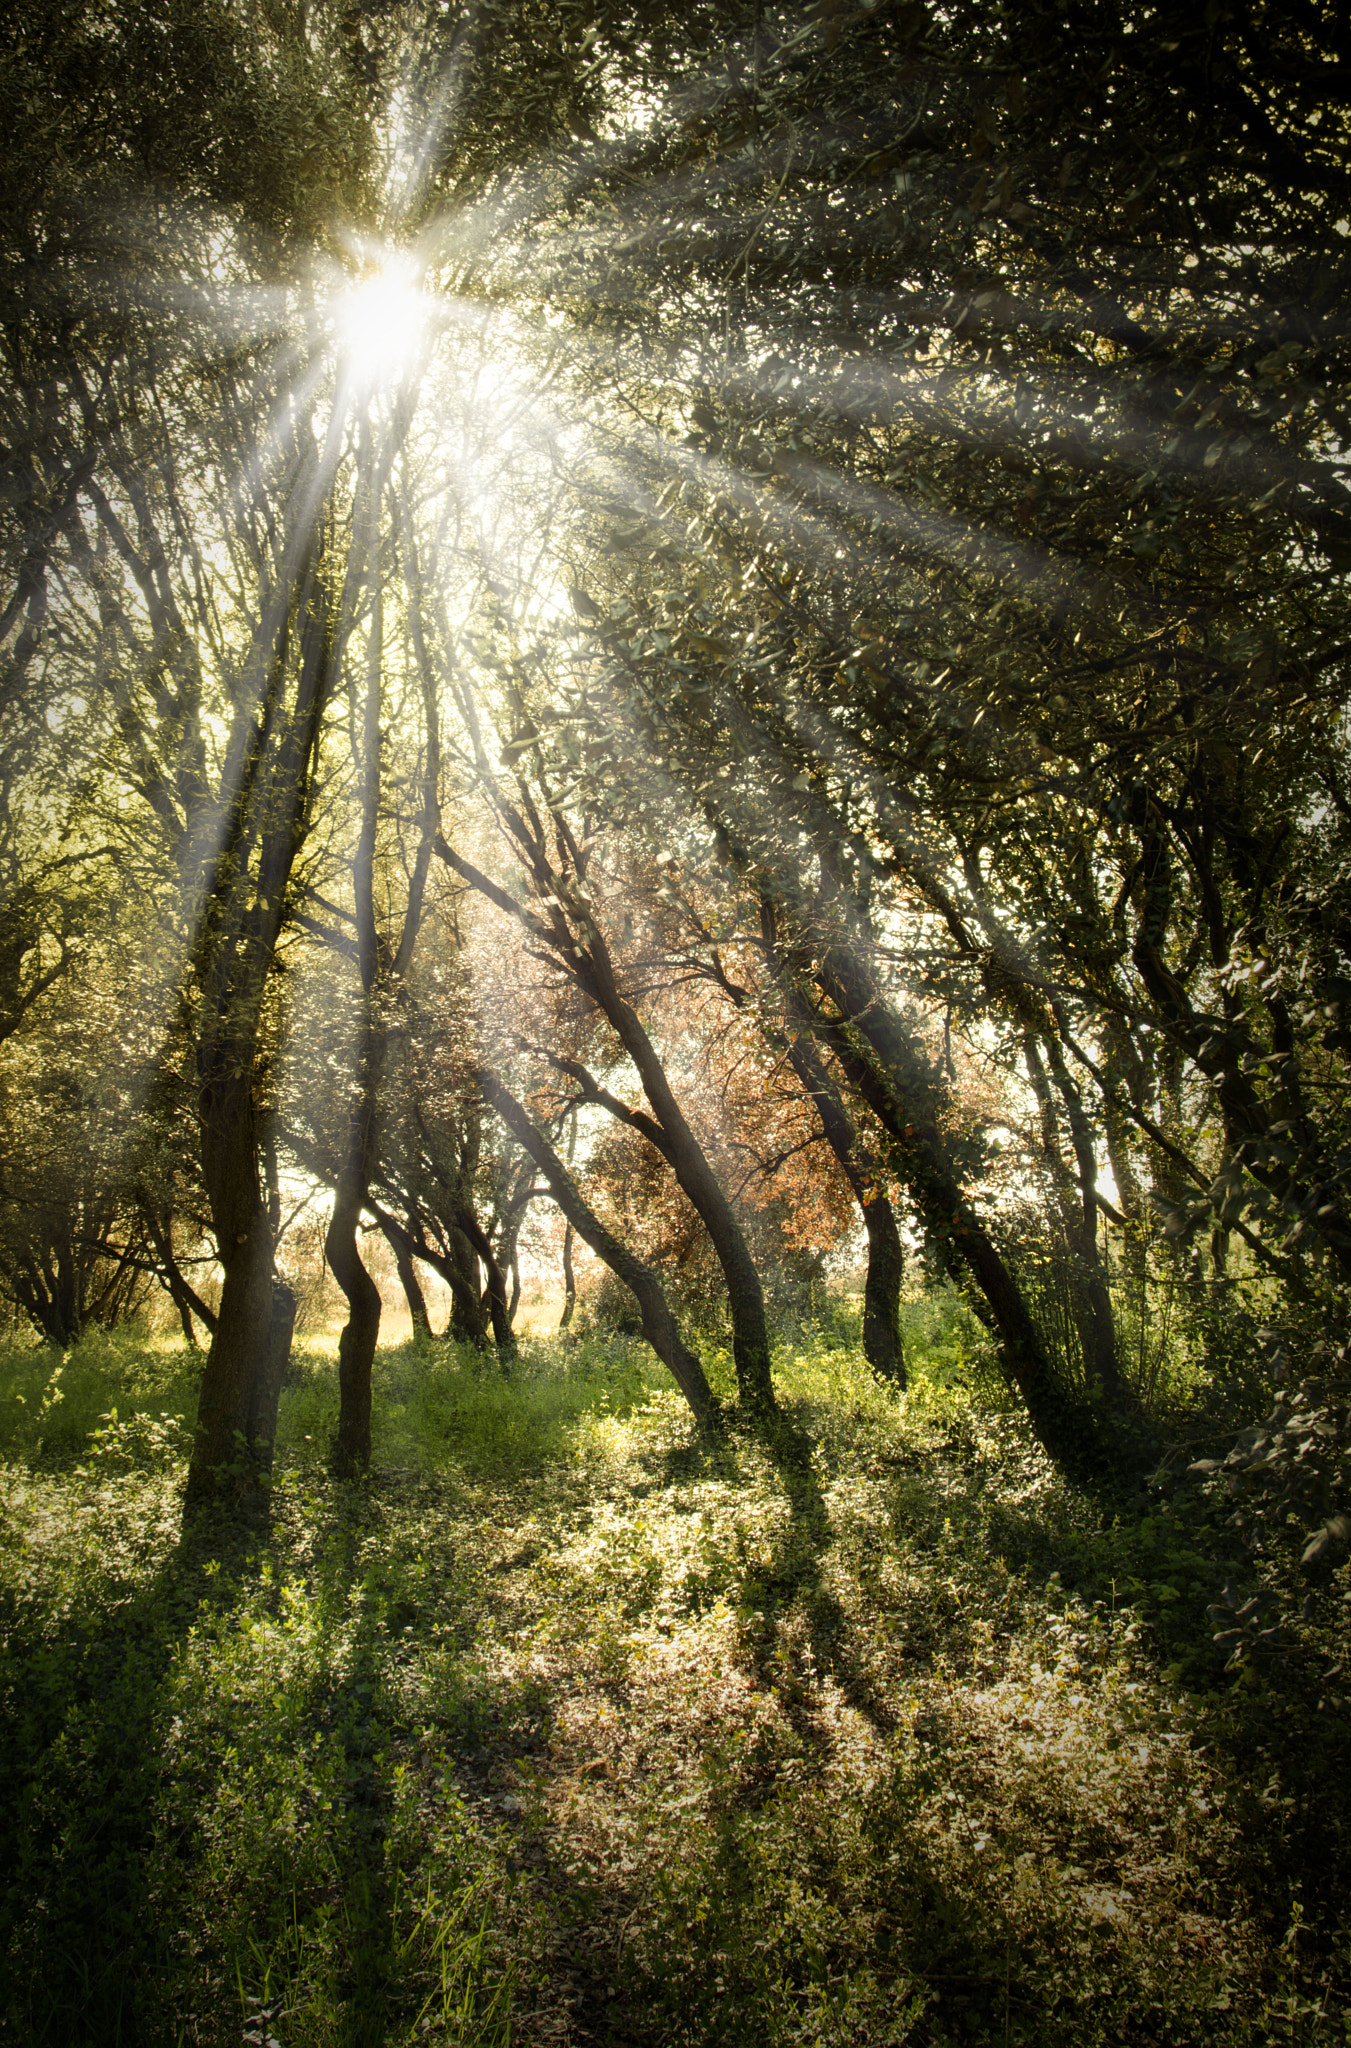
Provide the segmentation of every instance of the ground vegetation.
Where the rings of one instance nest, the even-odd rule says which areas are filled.
[[[528,1340],[507,1379],[472,1348],[422,1342],[376,1354],[373,1427],[388,1459],[370,1482],[334,1481],[323,1451],[341,1404],[332,1351],[303,1343],[281,1401],[271,1526],[223,1552],[182,1536],[179,1509],[197,1390],[194,1360],[174,1344],[96,1333],[67,1355],[10,1348],[3,1358],[4,2027],[15,2041],[382,2041],[843,2042],[1340,2042],[1347,2018],[1339,1850],[1344,1824],[1346,1575],[1274,1548],[1255,1572],[1219,1496],[1165,1486],[1114,1512],[1057,1475],[1015,1409],[989,1405],[999,1381],[980,1327],[950,1289],[902,1301],[910,1390],[903,1411],[859,1351],[860,1319],[775,1346],[782,1426],[704,1433],[647,1347],[626,1338]],[[707,1370],[724,1401],[736,1385],[729,1351],[706,1346]],[[1214,1643],[1205,1606],[1229,1619]]]

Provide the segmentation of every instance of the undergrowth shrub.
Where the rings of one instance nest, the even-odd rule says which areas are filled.
[[[100,1426],[115,1408],[124,1425],[134,1416],[189,1425],[195,1420],[200,1360],[178,1345],[164,1345],[147,1339],[146,1333],[131,1326],[107,1330],[92,1326],[68,1352],[16,1342],[0,1350],[0,1458],[57,1470],[83,1455]]]
[[[1337,1879],[1346,1835],[1347,1565],[1291,1547],[1256,1562],[1221,1497],[1169,1469],[1154,1484],[1090,1496],[1058,1476],[1004,1396],[979,1326],[946,1290],[905,1304],[911,1391],[900,1399],[824,1319],[781,1332],[774,1357],[782,1424],[701,1441],[676,1390],[639,1347],[593,1338],[526,1343],[515,1367],[436,1341],[381,1353],[375,1386],[376,1469],[367,1482],[335,1485],[324,1463],[335,1413],[333,1360],[303,1345],[284,1397],[270,1524],[200,1542],[178,1519],[193,1361],[149,1347],[73,1350],[36,1427],[58,1360],[7,1353],[0,1386],[24,1394],[0,1470],[0,2035],[18,2042],[351,2044],[746,2043],[957,2048],[958,2043],[1345,2044],[1347,1921]],[[1279,1574],[1283,1637],[1235,1664],[1207,1615],[1249,1572]],[[710,1344],[709,1375],[731,1388],[731,1358]]]

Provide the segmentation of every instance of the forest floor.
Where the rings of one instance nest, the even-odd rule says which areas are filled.
[[[951,1318],[912,1313],[912,1390],[903,1402],[877,1385],[849,1345],[818,1336],[779,1347],[782,1429],[705,1446],[645,1355],[622,1340],[532,1340],[511,1376],[442,1344],[383,1351],[377,1364],[376,1469],[361,1486],[336,1486],[323,1464],[335,1403],[331,1360],[301,1354],[285,1396],[270,1525],[208,1548],[181,1533],[180,1496],[196,1366],[186,1351],[96,1338],[68,1357],[17,1348],[0,1358],[0,2041],[118,2044],[683,2044],[1344,2043],[1351,2039],[1346,1908],[1348,1571],[1327,1575],[1268,1661],[1226,1672],[1204,1611],[1237,1570],[1220,1521],[1193,1489],[1089,1498],[1057,1478],[1016,1419],[961,1388]]]

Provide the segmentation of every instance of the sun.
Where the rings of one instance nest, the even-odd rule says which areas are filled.
[[[422,290],[416,267],[408,257],[392,254],[369,266],[360,281],[351,285],[331,302],[334,336],[344,377],[359,392],[366,395],[400,382],[415,367],[428,339],[434,304]]]

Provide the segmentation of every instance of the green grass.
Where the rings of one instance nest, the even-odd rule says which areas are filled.
[[[666,1383],[664,1373],[645,1346],[624,1338],[570,1344],[525,1338],[519,1362],[504,1373],[492,1358],[438,1342],[406,1345],[377,1354],[373,1394],[380,1436],[379,1462],[384,1469],[403,1467],[484,1477],[530,1473],[570,1455],[579,1423],[597,1411],[626,1415]],[[332,1359],[299,1347],[283,1397],[278,1430],[278,1456],[301,1466],[322,1462],[337,1421],[337,1384]]]
[[[271,1528],[210,1555],[179,1535],[179,1497],[195,1367],[182,1353],[103,1338],[72,1353],[0,1355],[0,1689],[0,2039],[21,2043],[410,2043],[814,2044],[1345,2043],[1347,1923],[1336,1878],[1347,1811],[1344,1690],[1325,1674],[1349,1650],[1346,1569],[1318,1584],[1282,1655],[1227,1675],[1203,1616],[1236,1556],[1199,1495],[1089,1500],[1051,1472],[1015,1417],[988,1405],[971,1333],[941,1297],[908,1310],[914,1389],[904,1404],[876,1384],[839,1328],[778,1349],[783,1428],[706,1447],[640,1346],[539,1341],[510,1373],[438,1344],[382,1353],[376,1381],[376,1471],[365,1485],[337,1487],[323,1464],[336,1408],[332,1359],[302,1350],[284,1394]]]
[[[69,1355],[50,1348],[16,1344],[0,1349],[0,1457],[38,1469],[63,1470],[96,1449],[95,1436],[114,1409],[123,1423],[139,1418],[146,1427],[163,1421],[180,1426],[195,1419],[200,1362],[183,1347],[163,1349],[151,1344],[140,1331],[105,1332],[94,1328]]]

